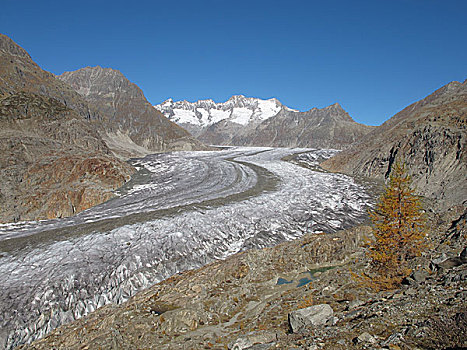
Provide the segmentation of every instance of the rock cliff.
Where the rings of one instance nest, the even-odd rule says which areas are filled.
[[[109,149],[96,130],[93,111],[86,101],[70,87],[39,67],[24,50],[6,36],[0,34],[0,175],[2,179],[0,183],[0,222],[43,219],[67,216],[103,202],[113,196],[111,191],[122,185],[130,176],[134,170],[127,164],[113,157]],[[101,176],[103,169],[113,175],[105,179]]]
[[[441,88],[422,100],[407,107],[367,135],[361,142],[326,161],[322,165],[325,169],[355,175],[361,175],[373,178],[384,179],[389,176],[393,162],[398,159],[405,162],[413,178],[415,186],[419,194],[435,200],[436,207],[444,208],[467,201],[466,177],[467,171],[467,80],[463,83],[452,82]]]
[[[130,82],[120,71],[108,68],[102,68],[98,66],[83,68],[73,72],[65,72],[57,78],[68,84],[82,96],[97,112],[101,126],[99,130],[106,143],[116,154],[127,155],[142,155],[162,151],[185,150],[204,149],[204,145],[194,138],[185,130],[169,120],[151,106],[138,86]]]

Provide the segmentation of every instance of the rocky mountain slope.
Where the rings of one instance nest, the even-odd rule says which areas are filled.
[[[0,222],[37,219],[43,219],[68,216],[102,202],[112,197],[112,191],[127,181],[134,170],[127,164],[113,157],[109,149],[96,131],[95,123],[91,120],[94,112],[82,98],[70,87],[39,67],[31,58],[27,52],[6,36],[0,34],[0,175],[2,179],[0,183]]]
[[[298,112],[287,110],[283,110],[274,117],[267,120],[254,129],[243,135],[240,135],[234,138],[233,142],[240,144],[252,144],[265,146],[288,147],[303,147],[343,149],[356,142],[373,129],[372,127],[357,123],[348,114],[338,103],[332,105],[321,109],[314,108],[306,112]]]
[[[86,317],[68,325],[60,327],[44,338],[20,349],[142,348],[161,349],[357,349],[377,348],[392,349],[453,349],[467,346],[467,306],[465,302],[467,282],[465,208],[456,207],[443,214],[430,216],[429,240],[432,249],[412,263],[413,272],[400,289],[386,292],[374,292],[365,289],[352,279],[349,271],[358,272],[367,268],[368,263],[361,247],[363,237],[369,233],[369,228],[364,226],[332,234],[310,235],[269,248],[244,252],[201,268],[176,275],[138,294],[124,304],[104,306]]]
[[[102,127],[99,131],[109,147],[117,154],[130,155],[143,155],[163,151],[201,149],[205,147],[185,130],[169,120],[151,106],[138,86],[130,82],[122,73],[117,70],[97,66],[83,68],[73,72],[65,72],[57,78],[67,83],[83,97],[97,112],[97,117],[101,123]]]
[[[467,80],[462,83],[453,81],[422,100],[409,106],[391,118],[382,125],[371,132],[362,142],[326,161],[321,165],[326,169],[354,175],[361,175],[374,178],[383,179],[388,177],[393,163],[397,159],[404,161],[413,177],[418,193],[432,199],[436,199],[435,205],[443,208],[467,201],[467,189],[465,185],[467,180]]]
[[[342,108],[338,103],[322,109],[314,108],[306,112],[298,112],[283,105],[275,99],[263,100],[256,98],[248,98],[240,95],[232,97],[224,103],[216,103],[211,100],[203,100],[192,103],[185,101],[174,102],[170,99],[156,106],[168,118],[189,130],[202,141],[209,144],[252,146],[301,147],[328,148],[342,149],[357,141],[373,129],[371,127],[356,123]]]

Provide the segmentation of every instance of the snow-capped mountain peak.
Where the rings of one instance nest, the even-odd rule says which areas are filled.
[[[285,107],[275,98],[264,100],[257,98],[246,97],[242,95],[234,95],[225,102],[221,103],[215,103],[212,99],[195,101],[197,102],[179,101],[174,102],[171,98],[154,107],[162,112],[166,117],[175,122],[182,125],[191,125],[201,127],[207,127],[223,120],[242,125],[253,124],[257,124],[278,114],[281,109]]]

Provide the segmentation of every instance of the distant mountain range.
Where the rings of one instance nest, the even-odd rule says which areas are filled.
[[[175,102],[171,99],[167,100],[160,104],[154,107],[162,112],[166,117],[180,125],[187,127],[195,136],[199,136],[202,130],[221,121],[227,121],[241,125],[257,124],[276,115],[284,106],[276,99],[263,100],[256,98],[248,98],[242,95],[237,95],[231,97],[228,101],[221,103],[215,103],[212,99],[204,100],[200,100],[192,103],[187,101],[179,101]]]
[[[255,146],[298,147],[331,148],[342,149],[357,141],[374,128],[356,123],[338,103],[322,109],[314,108],[306,112],[300,112],[283,105],[276,98],[265,100],[237,95],[222,103],[216,103],[212,100],[202,100],[194,102],[167,100],[154,107],[162,112],[168,118],[188,130],[200,140],[208,144],[223,145]]]

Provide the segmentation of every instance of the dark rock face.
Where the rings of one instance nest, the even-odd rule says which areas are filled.
[[[241,96],[234,96],[224,103],[215,103],[211,100],[198,101],[193,103],[185,101],[175,102],[168,100],[155,107],[160,110],[169,118],[191,131],[202,141],[209,144],[222,145],[253,146],[329,148],[343,149],[356,142],[373,129],[372,127],[356,123],[338,103],[322,109],[314,108],[306,112],[298,112],[283,105],[275,99],[265,100],[254,98],[249,98]]]
[[[138,147],[141,154],[162,151],[202,149],[203,145],[198,141],[192,138],[188,132],[166,118],[158,111],[153,108],[145,98],[141,89],[127,79],[121,72],[108,68],[98,67],[88,67],[72,72],[66,72],[57,78],[68,84],[82,96],[98,113],[98,117],[102,125],[100,131],[106,142],[116,153],[125,153],[125,148],[128,154],[137,153]]]
[[[113,157],[110,151],[96,130],[95,114],[80,95],[64,83],[58,80],[50,73],[44,71],[34,63],[26,51],[17,45],[8,37],[0,34],[0,175],[2,179],[0,183],[0,222],[51,218],[67,216],[103,202],[113,196],[112,191],[127,181],[134,170],[127,164]],[[105,179],[100,175],[104,167],[113,175]],[[87,159],[92,159],[91,165]]]
[[[397,159],[403,160],[406,164],[419,194],[437,200],[437,205],[443,208],[465,201],[467,197],[466,177],[467,171],[467,154],[466,150],[467,134],[467,83],[452,82],[438,90],[426,98],[411,105],[400,112],[366,136],[362,142],[326,161],[322,165],[325,169],[355,175],[360,175],[376,178],[383,179],[389,176],[393,162]]]

